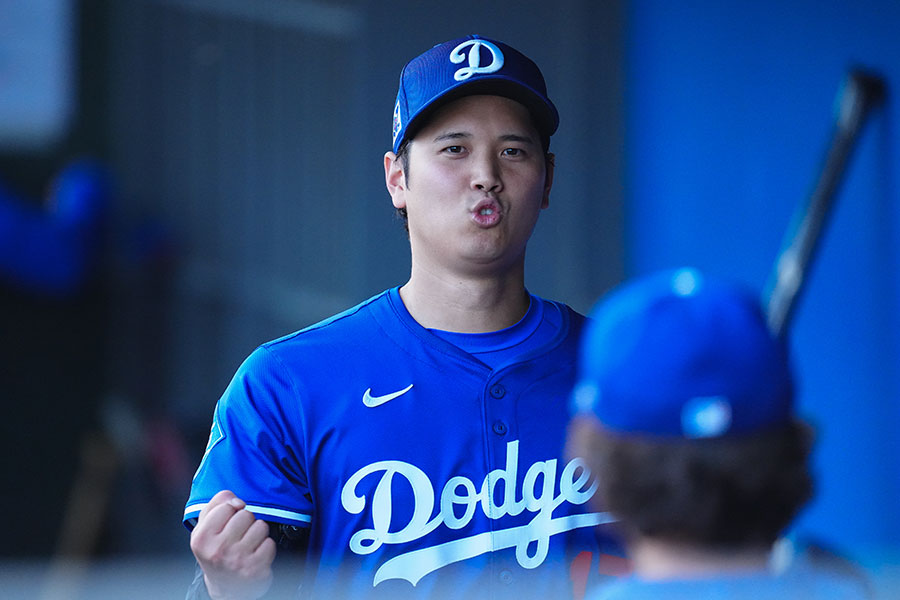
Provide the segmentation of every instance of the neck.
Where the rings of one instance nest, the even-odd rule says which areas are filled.
[[[643,579],[651,580],[672,579],[696,579],[728,573],[747,573],[767,570],[769,563],[770,548],[757,546],[731,549],[711,548],[690,544],[642,538],[631,543],[629,550],[632,560],[635,575]]]
[[[525,290],[522,271],[514,272],[502,277],[481,278],[441,277],[415,270],[410,279],[400,290],[400,294],[407,309],[415,320],[424,327],[464,333],[479,333],[496,331],[515,324],[525,315],[529,304],[528,294]]]

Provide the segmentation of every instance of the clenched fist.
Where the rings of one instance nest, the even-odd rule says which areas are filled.
[[[191,533],[190,547],[204,573],[204,578],[208,593],[213,600],[254,600],[264,595],[272,583],[272,565],[276,552],[276,544],[269,536],[268,524],[245,509],[246,503],[235,496],[231,491],[224,490],[217,493],[200,513],[197,525]]]

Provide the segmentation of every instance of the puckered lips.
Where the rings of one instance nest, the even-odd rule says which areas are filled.
[[[502,220],[503,216],[502,209],[498,201],[494,198],[489,197],[483,199],[477,203],[471,211],[472,220],[480,227],[485,228],[489,228],[495,226]]]

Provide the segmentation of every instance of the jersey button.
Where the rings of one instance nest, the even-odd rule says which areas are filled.
[[[490,393],[493,398],[498,399],[502,398],[506,392],[505,387],[501,384],[494,384],[490,389]]]
[[[513,575],[511,571],[504,568],[499,574],[499,578],[502,583],[508,585],[512,583],[513,579]]]
[[[508,430],[508,428],[505,422],[498,420],[494,422],[492,427],[495,434],[502,436],[506,434]]]

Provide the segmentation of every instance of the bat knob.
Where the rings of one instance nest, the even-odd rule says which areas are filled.
[[[849,77],[853,85],[860,90],[861,94],[872,104],[880,103],[886,95],[887,86],[884,78],[871,71],[861,68],[855,68],[850,71]]]

